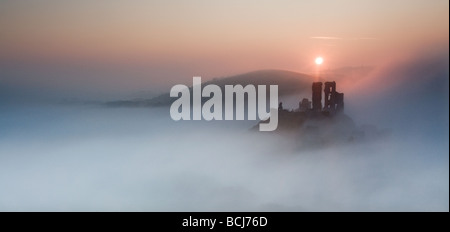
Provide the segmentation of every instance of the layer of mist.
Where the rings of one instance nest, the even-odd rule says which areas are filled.
[[[414,72],[394,71],[380,71],[367,79],[366,83],[393,75],[404,84],[376,85],[380,93],[361,83],[358,88],[347,88],[346,101],[346,112],[359,125],[366,123],[393,130],[391,136],[376,140],[299,150],[296,143],[277,135],[248,131],[257,122],[212,122],[172,121],[167,108],[111,108],[92,105],[78,106],[69,105],[11,104],[0,105],[0,211],[449,211],[448,76],[448,65],[434,66],[437,72],[426,71],[428,78],[424,79],[419,70],[428,70],[429,63],[415,67]]]

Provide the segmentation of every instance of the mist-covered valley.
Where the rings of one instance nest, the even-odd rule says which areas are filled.
[[[376,140],[367,140],[356,143],[335,144],[313,149],[299,149],[295,142],[279,135],[250,131],[257,121],[172,121],[167,107],[115,108],[102,105],[28,104],[1,104],[0,117],[0,211],[449,211],[448,76],[448,65],[439,62],[431,74],[427,66],[415,66],[416,72],[393,71],[387,68],[351,86],[344,86],[346,97],[346,113],[359,125],[370,124],[393,131],[390,135]],[[392,82],[385,85],[374,84],[380,77],[395,75],[396,80],[407,80],[417,82],[409,87]],[[377,86],[378,91],[360,86]],[[426,79],[419,70],[428,70]]]
[[[163,109],[127,109],[58,107],[60,108],[30,109],[13,113],[22,116],[8,122],[2,119],[2,135],[0,139],[0,183],[2,187],[0,205],[2,211],[44,210],[57,211],[77,210],[86,211],[282,211],[448,211],[448,153],[440,140],[428,139],[415,135],[397,134],[385,139],[357,144],[335,146],[309,150],[296,150],[290,141],[284,141],[283,137],[250,132],[243,126],[222,125],[205,122],[172,122]]]

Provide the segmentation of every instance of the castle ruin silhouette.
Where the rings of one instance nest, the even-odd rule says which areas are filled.
[[[298,111],[301,112],[315,112],[317,113],[322,112],[326,112],[332,114],[338,113],[343,111],[344,107],[344,94],[336,91],[336,82],[335,81],[331,82],[325,82],[324,84],[321,82],[313,82],[312,87],[312,103],[308,98],[304,98],[299,102],[299,106]],[[322,107],[322,86],[324,86],[323,93],[324,91],[324,104]]]

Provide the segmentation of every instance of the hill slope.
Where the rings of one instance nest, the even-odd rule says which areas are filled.
[[[202,87],[211,84],[217,85],[224,91],[225,85],[240,85],[245,86],[249,84],[258,85],[278,85],[278,92],[280,97],[296,94],[306,91],[310,91],[310,87],[313,79],[313,77],[309,75],[283,70],[259,70],[261,71],[256,71],[229,77],[214,80],[202,83]],[[141,100],[116,101],[107,103],[108,106],[168,106],[176,99],[170,97],[169,93],[166,93],[151,99]]]

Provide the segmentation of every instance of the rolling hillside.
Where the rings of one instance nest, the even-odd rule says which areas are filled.
[[[218,85],[223,92],[225,85],[241,85],[245,86],[249,84],[258,85],[278,85],[279,97],[287,96],[301,93],[305,91],[310,91],[310,89],[313,78],[309,75],[289,71],[279,70],[261,70],[224,78],[216,79],[206,82],[202,82],[202,87],[211,84]],[[157,106],[168,106],[177,98],[171,98],[168,92],[166,93],[151,99],[141,100],[135,100],[115,101],[106,103],[109,106],[125,106],[134,107]]]

